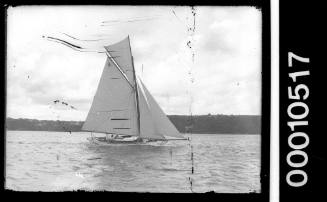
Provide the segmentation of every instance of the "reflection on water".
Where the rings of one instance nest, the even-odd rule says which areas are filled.
[[[205,134],[192,134],[192,141],[194,156],[194,175],[191,174],[190,148],[187,141],[180,141],[170,142],[163,146],[139,145],[122,145],[98,146],[90,144],[86,139],[90,134],[84,133],[73,133],[30,131],[8,131],[6,139],[6,187],[14,190],[35,191],[57,191],[83,189],[88,190],[131,191],[150,192],[190,192],[189,176],[193,178],[193,192],[200,192],[214,191],[220,193],[232,193],[256,191],[260,193],[260,135],[227,135]]]

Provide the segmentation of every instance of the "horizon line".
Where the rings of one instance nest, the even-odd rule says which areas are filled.
[[[261,114],[257,115],[251,114],[204,114],[188,115],[173,114],[171,115],[165,115],[168,116],[218,116],[216,115],[225,116],[261,116]],[[23,118],[19,117],[19,118],[6,117],[6,119],[10,118],[11,119],[27,119],[43,121],[70,121],[79,122],[83,122],[86,120],[67,120],[51,119],[45,119],[29,118]]]

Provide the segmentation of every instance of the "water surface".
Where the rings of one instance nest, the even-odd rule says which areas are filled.
[[[38,131],[7,131],[6,138],[6,188],[21,191],[64,191],[81,189],[88,190],[97,190],[143,192],[192,192],[201,192],[214,191],[220,193],[237,193],[260,192],[260,135],[192,134],[192,140],[194,159],[194,174],[191,173],[192,164],[191,160],[191,148],[188,141],[180,141],[170,142],[163,146],[137,145],[126,145],[96,146],[89,143],[86,139],[90,133],[74,133]],[[192,181],[192,188],[190,184],[189,177]]]

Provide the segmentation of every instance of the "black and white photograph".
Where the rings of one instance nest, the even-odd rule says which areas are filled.
[[[263,10],[254,6],[117,6],[29,5],[23,6],[8,6],[6,20],[6,64],[5,177],[5,190],[34,192],[93,191],[156,193],[262,193],[262,131],[263,69],[268,67],[263,67]]]

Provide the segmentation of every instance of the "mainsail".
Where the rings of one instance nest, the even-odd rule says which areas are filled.
[[[107,53],[107,60],[95,95],[89,112],[81,130],[87,131],[104,133],[123,134],[134,136],[138,136],[147,139],[165,139],[165,136],[180,138],[184,138],[177,130],[173,124],[169,120],[160,107],[146,88],[140,79],[136,79],[129,37],[115,44],[109,46],[105,46]]]

